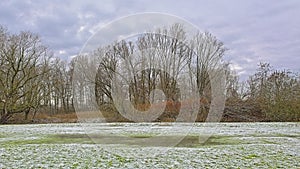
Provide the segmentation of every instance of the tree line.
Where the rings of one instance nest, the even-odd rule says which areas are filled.
[[[147,111],[154,100],[153,89],[159,89],[163,91],[166,97],[160,100],[168,103],[158,121],[174,121],[185,97],[183,93],[189,91],[180,91],[178,87],[180,81],[195,81],[194,86],[186,87],[188,89],[194,87],[202,99],[197,121],[204,121],[209,111],[209,105],[211,101],[211,78],[209,72],[219,70],[218,65],[225,55],[227,50],[222,42],[208,32],[195,34],[192,39],[188,38],[183,25],[175,24],[168,28],[160,28],[150,33],[143,34],[129,40],[118,41],[106,46],[101,46],[91,53],[75,57],[68,63],[60,58],[56,58],[51,51],[41,41],[38,35],[30,32],[21,32],[17,34],[11,34],[4,27],[0,26],[0,123],[5,123],[17,116],[21,116],[26,120],[33,119],[37,113],[57,114],[62,113],[72,113],[78,101],[82,104],[91,102],[91,98],[95,96],[98,107],[110,121],[129,121],[119,113],[120,107],[115,107],[113,103],[119,101],[112,91],[118,92],[131,103],[137,110]],[[274,70],[269,63],[260,63],[255,74],[251,75],[246,82],[240,83],[237,76],[229,68],[230,63],[222,63],[222,69],[225,73],[226,85],[226,106],[237,104],[242,108],[246,103],[256,105],[256,109],[250,111],[256,111],[264,115],[264,121],[299,121],[300,115],[300,83],[299,74],[285,70]],[[96,76],[92,77],[87,74],[76,71],[81,69],[91,69]],[[119,84],[127,84],[125,92],[115,86],[115,81]],[[113,77],[117,73],[130,78],[120,77],[118,81]],[[75,82],[73,78],[83,78]],[[92,88],[86,83],[93,83]],[[183,67],[190,71],[185,73]]]
[[[38,35],[33,33],[24,31],[17,34],[10,34],[4,27],[0,27],[0,78],[0,123],[5,123],[14,116],[24,115],[24,120],[28,119],[29,112],[33,114],[33,119],[37,112],[57,113],[68,112],[72,111],[71,73],[71,69],[67,67],[67,63],[58,58],[54,58],[52,53],[41,41]]]

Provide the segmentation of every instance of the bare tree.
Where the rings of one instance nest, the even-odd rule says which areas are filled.
[[[15,114],[20,113],[25,113],[27,117],[29,111],[36,108],[40,101],[40,97],[38,97],[40,93],[40,83],[39,79],[44,76],[47,72],[44,68],[46,63],[50,56],[45,46],[43,46],[38,36],[33,34],[29,32],[22,32],[17,35],[10,35],[2,32],[1,39],[3,39],[0,50],[1,58],[0,82],[1,96],[1,102],[0,106],[2,113],[1,111],[0,123],[4,123]]]
[[[291,72],[284,70],[282,71],[274,70],[269,63],[260,63],[256,73],[248,79],[248,83],[249,85],[248,100],[260,107],[260,110],[264,115],[266,119],[264,120],[277,121],[296,121],[300,119],[299,106],[300,97],[299,88],[299,80],[297,76]]]
[[[221,61],[222,60],[227,49],[224,47],[223,43],[219,41],[216,37],[211,34],[207,32],[203,33],[198,33],[191,41],[191,45],[195,54],[196,59],[191,59],[190,68],[195,72],[197,80],[197,85],[199,93],[202,97],[205,93],[205,90],[210,90],[210,80],[211,78],[209,72],[216,71]]]
[[[155,89],[159,89],[163,91],[166,97],[165,100],[171,103],[165,111],[169,109],[174,112],[171,118],[175,118],[176,114],[179,111],[177,103],[184,98],[178,87],[178,82],[182,81],[186,76],[184,70],[189,68],[191,79],[197,79],[197,86],[199,94],[203,95],[204,91],[209,89],[209,71],[215,71],[219,69],[218,65],[226,50],[222,43],[209,33],[199,34],[190,42],[187,38],[183,26],[179,24],[175,24],[168,28],[162,28],[158,29],[152,33],[143,34],[138,36],[135,41],[127,41],[123,40],[105,49],[103,47],[99,56],[104,56],[98,68],[96,84],[96,91],[99,102],[104,103],[107,98],[111,103],[113,99],[111,94],[112,88],[112,82],[115,75],[120,76],[122,82],[117,85],[127,85],[128,93],[127,97],[136,108],[145,111],[153,101],[153,95],[151,96],[151,92]],[[176,109],[172,108],[176,105]]]

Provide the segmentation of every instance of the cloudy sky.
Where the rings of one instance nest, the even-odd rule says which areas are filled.
[[[97,2],[87,1],[73,1],[69,0],[63,1],[56,0],[44,1],[17,0],[13,1],[8,0],[0,2],[0,24],[5,27],[12,33],[17,33],[22,30],[28,30],[39,34],[44,42],[50,49],[54,51],[55,56],[65,59],[78,54],[86,41],[98,28],[115,19],[129,15],[144,12],[161,12],[181,17],[194,24],[201,30],[209,31],[222,41],[229,50],[226,55],[225,59],[231,62],[233,67],[240,76],[245,77],[255,71],[256,67],[259,62],[269,62],[276,68],[286,68],[291,70],[300,72],[300,0],[294,0],[209,0],[205,1],[199,0],[190,1],[182,0],[147,1],[137,0],[118,1],[114,0],[107,1],[103,0]]]

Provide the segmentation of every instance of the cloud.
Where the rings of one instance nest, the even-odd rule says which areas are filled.
[[[78,54],[83,45],[98,28],[113,20],[123,16],[129,15],[140,12],[160,12],[173,14],[186,19],[196,25],[202,31],[209,31],[222,41],[229,50],[225,58],[239,67],[236,71],[245,76],[254,72],[259,61],[267,61],[279,68],[284,67],[298,71],[300,67],[296,64],[300,62],[300,42],[297,37],[300,37],[300,1],[296,0],[282,1],[278,1],[268,0],[264,1],[256,0],[250,1],[230,0],[226,1],[214,0],[207,1],[203,0],[182,1],[176,1],[168,0],[155,2],[150,0],[140,1],[136,0],[124,1],[76,1],[32,1],[28,0],[21,1],[14,0],[0,2],[0,23],[7,27],[11,32],[15,33],[25,29],[39,34],[44,42],[53,50],[55,55],[59,57],[66,58]],[[130,26],[137,27],[140,25],[121,25],[113,30],[129,28]]]

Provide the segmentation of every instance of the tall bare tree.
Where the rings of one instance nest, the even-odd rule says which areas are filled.
[[[25,113],[27,117],[29,111],[37,108],[40,102],[41,97],[39,97],[41,89],[40,84],[40,78],[46,75],[47,71],[46,72],[45,66],[50,57],[47,48],[43,46],[38,36],[29,32],[22,32],[16,35],[11,35],[6,32],[1,31],[1,43],[0,52],[1,58],[0,63],[1,67],[0,74],[1,103],[0,106],[1,110],[0,119],[0,123],[4,123],[15,114],[20,113]]]
[[[144,111],[148,108],[149,104],[153,102],[153,94],[151,97],[151,93],[155,89],[159,89],[163,91],[165,95],[165,101],[172,103],[169,107],[173,107],[181,100],[186,98],[181,94],[179,89],[178,82],[184,80],[186,71],[189,68],[191,79],[197,79],[197,86],[200,95],[203,95],[205,89],[209,90],[210,80],[209,71],[215,71],[219,69],[218,65],[226,50],[222,43],[209,33],[198,34],[190,41],[188,40],[183,26],[179,24],[175,24],[168,28],[162,28],[158,29],[152,33],[147,33],[137,36],[135,41],[127,41],[123,40],[108,47],[106,49],[102,48],[100,56],[104,57],[98,69],[96,84],[96,92],[100,102],[104,102],[106,97],[111,103],[113,99],[111,94],[114,75],[123,75],[119,77],[124,80],[120,85],[126,84],[128,91],[127,97],[136,108],[140,108]],[[179,111],[178,104],[176,109],[169,108],[175,113]],[[166,111],[169,111],[167,105]],[[172,114],[172,118],[176,118]]]

